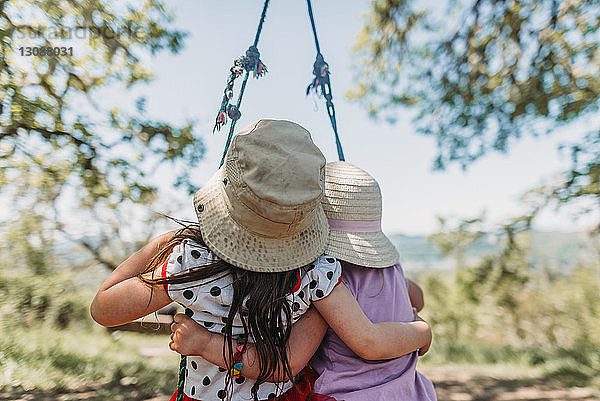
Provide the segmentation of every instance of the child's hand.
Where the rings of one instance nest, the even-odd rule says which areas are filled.
[[[181,313],[174,314],[174,321],[171,325],[171,340],[169,344],[169,348],[183,355],[201,356],[205,350],[207,345],[211,338],[212,334],[207,330],[198,324],[192,319],[186,315]]]
[[[430,334],[428,338],[428,342],[422,347],[419,349],[418,356],[422,356],[426,354],[428,351],[430,347],[432,340],[431,330],[430,329]]]
[[[429,334],[427,343],[422,347],[419,349],[418,356],[422,356],[426,354],[428,351],[430,347],[432,339],[432,336],[431,329],[426,321],[423,320],[417,313],[417,309],[413,307],[414,319],[414,321],[421,321],[427,324],[427,325],[429,329]]]

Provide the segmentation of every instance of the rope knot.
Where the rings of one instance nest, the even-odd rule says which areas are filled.
[[[246,64],[245,67],[247,71],[253,71],[256,66],[260,60],[260,53],[256,47],[252,45],[247,50],[245,54],[245,60]]]
[[[263,62],[260,59],[260,53],[256,47],[252,45],[248,49],[243,57],[244,69],[249,72],[253,72],[253,76],[256,78],[260,77],[266,73],[267,69]]]
[[[319,94],[318,88],[321,87],[321,94],[325,95],[326,92],[323,86],[329,84],[329,65],[325,62],[323,57],[321,53],[318,53],[315,61],[313,65],[313,73],[314,77],[312,81],[307,88],[306,95],[310,94],[313,90],[315,94]]]
[[[238,106],[228,104],[232,101],[234,93],[233,91],[235,80],[245,72],[249,73],[252,72],[254,77],[258,78],[262,76],[267,72],[267,68],[264,63],[260,60],[260,53],[256,46],[252,45],[247,50],[244,55],[235,59],[233,65],[230,69],[230,74],[227,81],[222,100],[213,128],[213,132],[220,130],[227,122],[227,117],[234,121],[238,120],[242,116]],[[243,88],[245,85],[245,79],[238,101],[238,105],[243,94]]]
[[[237,106],[235,105],[231,105],[230,103],[227,108],[227,116],[232,120],[237,120],[241,117],[241,113]]]

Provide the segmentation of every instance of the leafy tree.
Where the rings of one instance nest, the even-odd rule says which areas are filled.
[[[443,221],[442,231],[431,236],[430,240],[440,247],[444,255],[465,255],[472,247],[481,246],[473,239],[478,236],[480,240],[496,242],[497,246],[476,260],[460,257],[461,268],[456,270],[452,280],[447,280],[438,272],[425,277],[422,285],[430,301],[423,315],[432,322],[439,339],[451,350],[467,343],[472,351],[471,344],[475,342],[491,345],[496,349],[505,346],[523,349],[537,350],[529,357],[532,364],[545,364],[547,360],[551,372],[562,366],[560,353],[571,354],[563,363],[570,364],[582,356],[575,350],[582,349],[583,358],[572,373],[581,374],[588,378],[597,377],[599,365],[586,359],[589,352],[598,348],[598,340],[591,335],[599,324],[600,302],[598,274],[600,266],[598,258],[583,259],[572,268],[554,272],[542,263],[537,263],[530,249],[532,234],[524,220],[516,219],[483,232],[482,227],[485,223],[482,217],[450,223]],[[549,352],[545,357],[536,351]]]
[[[0,0],[0,193],[14,201],[12,205],[19,210],[30,211],[54,221],[56,228],[64,230],[64,221],[55,208],[71,191],[71,199],[78,199],[78,205],[97,215],[101,223],[108,219],[100,210],[107,209],[113,217],[125,206],[133,204],[149,204],[155,200],[157,187],[150,173],[160,164],[171,163],[177,166],[189,163],[194,164],[203,156],[203,143],[193,136],[193,124],[188,122],[180,126],[147,118],[145,114],[145,98],[137,99],[134,112],[127,112],[117,107],[106,107],[93,100],[109,87],[125,91],[149,81],[153,76],[141,59],[165,50],[176,54],[182,47],[185,34],[172,27],[172,17],[161,1],[148,0],[117,4],[102,0],[72,1]],[[65,55],[36,57],[23,56],[22,46],[46,48],[64,46],[63,39],[85,38],[84,45]],[[176,184],[189,186],[189,178],[183,168],[176,180]],[[82,242],[97,258],[101,252],[96,245]],[[18,218],[19,213],[12,213],[9,219]],[[93,222],[93,213],[85,216]]]
[[[570,151],[572,164],[553,184],[532,189],[522,198],[529,207],[527,212],[492,228],[480,217],[462,220],[453,225],[440,218],[441,232],[429,237],[445,255],[454,257],[457,267],[452,280],[444,280],[438,272],[425,278],[422,284],[430,302],[423,315],[433,323],[440,335],[432,355],[445,354],[451,362],[469,355],[474,359],[478,343],[489,344],[480,349],[485,361],[517,360],[527,348],[529,362],[541,366],[551,378],[577,378],[579,384],[598,378],[597,340],[588,335],[598,325],[598,261],[553,275],[536,265],[529,252],[530,228],[539,211],[551,205],[575,204],[586,218],[600,206],[600,129],[595,118],[600,100],[600,2],[596,0],[451,0],[425,3],[411,0],[373,0],[357,45],[357,85],[348,95],[362,101],[374,117],[394,120],[398,110],[414,110],[417,131],[436,138],[438,154],[433,164],[439,170],[456,163],[465,169],[490,152],[508,152],[511,144],[528,135],[547,135],[560,128],[565,134],[564,149]],[[492,239],[500,246],[475,261],[467,259],[468,251],[479,242]],[[584,122],[588,132],[580,138],[567,136],[565,127],[574,122]],[[600,222],[596,222],[595,232],[600,233]]]
[[[361,61],[357,63],[358,85],[349,95],[366,103],[372,115],[392,119],[400,106],[418,111],[415,123],[419,132],[436,138],[438,151],[434,166],[440,170],[452,163],[458,163],[464,168],[490,151],[507,152],[512,143],[527,135],[542,135],[577,120],[587,120],[597,112],[600,98],[600,2],[596,0],[561,1],[557,0],[450,0],[423,8],[422,2],[407,0],[374,0],[358,39],[357,51]],[[538,189],[540,203],[570,203],[576,199],[590,199],[595,207],[600,204],[600,128],[588,123],[589,133],[581,140],[564,144],[572,151],[572,167],[555,186]]]

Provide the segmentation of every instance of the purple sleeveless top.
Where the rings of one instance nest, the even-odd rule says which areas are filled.
[[[329,328],[320,347],[309,363],[320,375],[315,384],[313,392],[334,397],[339,401],[390,401],[394,400],[411,401],[426,401],[437,400],[433,385],[426,377],[416,371],[417,351],[396,359],[381,361],[368,361],[360,358],[342,342],[338,336]],[[375,323],[387,321],[408,322],[413,321],[413,314],[406,281],[401,266],[397,264],[387,268],[379,269],[362,267],[342,262],[342,280],[357,300],[365,314]]]

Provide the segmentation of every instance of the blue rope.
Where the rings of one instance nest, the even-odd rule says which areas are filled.
[[[254,71],[256,77],[260,77],[267,69],[260,60],[260,56],[257,47],[270,0],[265,0],[261,16],[253,44],[247,51],[246,56],[242,58],[243,67],[245,71],[245,75],[240,90],[237,102],[235,106],[230,106],[227,110],[232,121],[225,146],[219,166],[220,167],[223,165],[226,154],[231,142],[237,121],[241,116],[240,108],[243,96],[250,72]],[[224,120],[220,118],[223,112],[223,103],[232,96],[233,81],[230,76],[231,84],[226,88],[223,102],[215,126],[218,130],[220,123]],[[238,60],[234,64],[234,69]],[[234,72],[232,67],[232,77]],[[238,73],[236,77],[240,75]],[[229,112],[231,109],[231,115]]]
[[[313,89],[317,94],[320,88],[321,95],[325,98],[327,110],[330,121],[334,134],[339,161],[344,161],[345,159],[341,143],[338,132],[334,105],[332,99],[332,93],[330,80],[329,65],[325,62],[322,54],[321,53],[312,10],[311,1],[307,0],[308,11],[314,38],[317,53],[315,61],[313,65],[313,72],[314,76],[313,80],[306,90],[307,96]]]
[[[182,355],[181,358],[180,362],[179,375],[176,401],[182,401],[184,396],[185,373],[186,365],[186,356]]]

